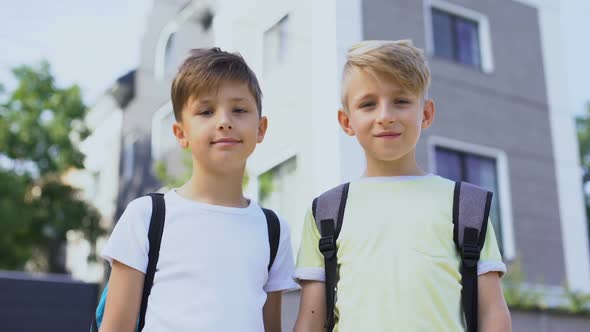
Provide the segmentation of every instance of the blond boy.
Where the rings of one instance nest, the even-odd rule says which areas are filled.
[[[338,113],[338,120],[346,135],[355,136],[365,153],[366,167],[362,178],[349,183],[347,202],[337,240],[338,275],[334,331],[465,331],[461,300],[460,260],[453,238],[452,214],[454,182],[423,171],[416,162],[415,151],[421,132],[432,124],[435,114],[435,103],[426,96],[431,76],[423,53],[408,41],[366,41],[353,46],[348,53],[342,80],[342,108]],[[295,274],[302,287],[301,305],[295,332],[324,331],[327,317],[324,259],[318,247],[320,234],[310,208],[306,216]],[[477,269],[479,288],[479,331],[509,331],[511,327],[510,316],[501,291],[500,278],[505,271],[493,229],[490,224]]]

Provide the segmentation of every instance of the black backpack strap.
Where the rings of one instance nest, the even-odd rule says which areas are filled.
[[[336,242],[342,226],[344,213],[348,194],[349,183],[345,183],[326,192],[314,199],[312,206],[312,210],[316,223],[321,235],[319,246],[320,251],[324,257],[325,271],[326,306],[327,314],[325,327],[327,332],[331,332],[335,325],[335,307],[338,275],[337,247]]]
[[[278,250],[280,239],[280,222],[276,214],[272,210],[268,209],[262,208],[266,219],[267,224],[269,244],[270,250],[270,259],[267,268],[269,272],[276,257]]]
[[[145,324],[145,317],[147,308],[148,298],[150,294],[159,257],[160,246],[162,237],[165,220],[165,202],[163,194],[157,193],[148,194],[152,199],[152,212],[148,234],[149,242],[148,264],[145,276],[141,303],[138,324],[138,331],[142,330]]]
[[[463,310],[464,310],[467,332],[476,332],[478,328],[478,281],[477,266],[480,258],[480,254],[485,242],[486,233],[492,198],[493,194],[487,190],[464,182],[455,182],[453,206],[453,217],[454,231],[453,238],[461,257],[462,292],[461,293]]]

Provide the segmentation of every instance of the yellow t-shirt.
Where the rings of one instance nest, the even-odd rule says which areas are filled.
[[[337,323],[334,330],[339,332],[380,331],[464,331],[461,303],[461,276],[459,271],[460,259],[453,238],[452,214],[454,182],[434,175],[413,177],[367,178],[351,182],[344,217],[343,225],[337,241],[338,250],[339,276],[336,307]],[[310,209],[306,215],[295,275],[296,280],[325,280],[323,257],[318,248],[320,235]],[[501,258],[493,228],[488,220],[487,235],[478,267],[478,275],[493,271],[505,273],[505,266]]]

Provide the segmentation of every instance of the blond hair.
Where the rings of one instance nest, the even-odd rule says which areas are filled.
[[[239,53],[230,53],[217,48],[211,48],[209,49],[193,49],[180,67],[171,87],[171,98],[175,117],[177,121],[181,121],[181,114],[182,110],[188,101],[190,97],[197,98],[203,94],[207,93],[216,92],[223,83],[229,81],[234,81],[246,83],[256,103],[258,114],[261,115],[262,105],[262,93],[256,76]]]
[[[411,40],[385,41],[370,40],[363,41],[352,46],[347,53],[347,60],[343,70],[341,97],[343,107],[347,111],[347,78],[350,73],[355,70],[384,75],[398,83],[404,89],[411,93],[426,97],[428,88],[430,83],[430,71],[426,59],[422,50],[414,46]]]

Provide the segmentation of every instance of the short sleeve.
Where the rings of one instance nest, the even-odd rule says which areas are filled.
[[[480,259],[478,266],[478,275],[482,275],[491,272],[499,272],[501,276],[506,272],[506,265],[503,263],[500,251],[498,245],[493,226],[490,220],[488,220],[487,230],[486,235],[484,246],[481,252]]]
[[[112,260],[116,260],[143,273],[146,272],[148,261],[149,244],[148,235],[152,206],[150,197],[146,196],[133,200],[129,204],[115,226],[109,239],[106,245],[102,251],[101,256],[112,264]]]
[[[281,218],[279,218],[280,222],[280,236],[279,245],[276,256],[268,275],[268,280],[263,289],[267,292],[284,291],[293,290],[298,288],[297,284],[292,280],[292,276],[294,268],[294,257],[290,237],[290,230],[288,224]]]
[[[323,255],[320,253],[319,246],[320,234],[315,222],[311,208],[309,208],[305,217],[300,245],[297,260],[296,267],[294,275],[294,279],[298,282],[302,280],[325,281],[325,275]]]

